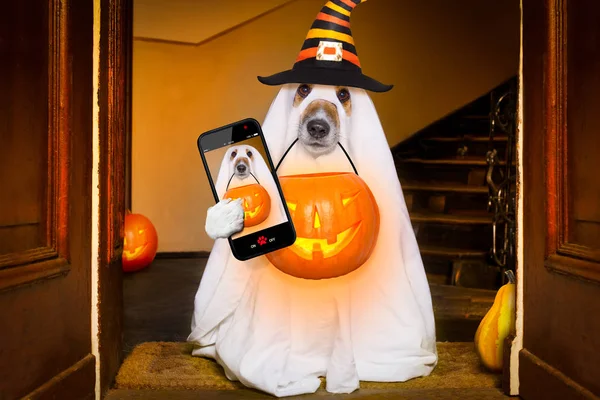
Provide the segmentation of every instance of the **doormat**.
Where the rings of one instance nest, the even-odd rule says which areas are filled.
[[[125,360],[116,378],[116,389],[155,389],[232,390],[244,388],[241,383],[228,380],[221,367],[214,360],[191,356],[193,344],[174,342],[147,342],[137,346]],[[438,364],[430,376],[412,379],[406,382],[360,382],[360,389],[424,389],[500,388],[502,375],[489,372],[483,369],[475,352],[473,343],[437,342]],[[325,382],[322,378],[321,390],[325,389]]]

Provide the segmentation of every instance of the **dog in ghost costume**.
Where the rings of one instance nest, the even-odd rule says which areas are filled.
[[[228,148],[223,158],[215,184],[215,188],[218,196],[221,201],[207,211],[206,230],[211,238],[228,237],[232,235],[233,240],[242,234],[247,235],[263,229],[283,223],[288,219],[283,207],[273,175],[259,151],[254,147],[247,145],[238,145]],[[241,199],[232,200],[224,197],[229,190],[250,185],[261,185],[266,191],[270,199],[270,211],[266,219],[256,225],[244,227],[244,212]],[[258,210],[246,210],[246,214]]]
[[[337,173],[354,173],[367,185],[375,200],[379,214],[377,237],[366,261],[359,267],[343,275],[328,279],[302,279],[284,272],[265,255],[242,263],[232,256],[225,235],[216,240],[197,294],[189,341],[195,344],[193,355],[213,358],[223,367],[228,378],[279,397],[315,392],[321,384],[320,377],[326,377],[326,390],[335,393],[349,393],[359,388],[359,381],[403,381],[430,374],[437,362],[434,319],[428,283],[388,143],[375,108],[366,90],[382,92],[392,88],[362,74],[349,29],[350,12],[361,0],[331,0],[321,11],[311,29],[293,69],[259,80],[268,85],[284,85],[270,107],[263,125],[263,131],[280,179],[304,174]],[[295,226],[303,224],[300,215],[289,207]],[[345,218],[341,209],[335,211],[333,218]],[[230,209],[240,208],[238,203],[222,205]],[[207,231],[219,229],[207,223]],[[235,227],[228,226],[229,232],[235,232]],[[321,192],[308,194],[317,198]]]

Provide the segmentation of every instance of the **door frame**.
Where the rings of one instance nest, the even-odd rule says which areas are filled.
[[[98,145],[94,147],[94,155],[98,157],[99,198],[97,279],[93,287],[97,292],[97,302],[92,302],[92,314],[96,316],[95,324],[97,337],[91,338],[98,341],[96,379],[97,398],[103,398],[113,383],[122,361],[123,329],[123,298],[121,258],[122,251],[124,216],[127,209],[131,209],[132,109],[133,0],[93,0],[95,8],[94,25],[99,24],[99,80],[95,90],[98,95],[99,113]],[[512,396],[519,394],[519,355],[523,346],[523,300],[524,262],[523,239],[524,218],[523,181],[524,172],[523,153],[523,52],[523,0],[520,0],[520,57],[518,77],[517,142],[517,214],[516,249],[517,253],[516,272],[516,331],[505,341],[504,362],[502,385],[505,393]]]
[[[131,77],[133,34],[133,0],[94,0],[95,66],[98,79],[94,94],[98,106],[96,110],[98,118],[95,133],[98,139],[94,149],[94,172],[97,177],[97,186],[92,189],[96,191],[98,200],[95,224],[97,228],[97,259],[91,261],[95,264],[94,300],[92,304],[92,342],[96,344],[95,348],[97,360],[96,373],[96,398],[103,398],[111,387],[122,361],[123,337],[123,313],[122,264],[124,216],[129,202],[129,169],[131,134]]]
[[[508,336],[504,343],[502,388],[505,394],[512,396],[519,395],[519,354],[523,347],[523,338],[524,332],[523,328],[524,310],[523,306],[524,260],[524,212],[524,198],[523,183],[524,169],[523,148],[524,130],[523,107],[524,93],[523,70],[524,51],[523,42],[523,0],[520,0],[520,34],[518,83],[517,88],[516,132],[517,136],[516,145],[516,158],[517,166],[516,189],[516,258],[515,273],[516,277],[515,322],[515,331]]]
[[[519,306],[527,308],[528,312],[521,319],[521,348],[518,353],[519,394],[527,398],[599,398],[582,385],[590,381],[590,376],[582,377],[581,371],[587,360],[580,349],[595,352],[594,342],[587,343],[578,330],[572,324],[585,320],[578,308],[587,304],[588,299],[596,298],[600,276],[596,254],[589,255],[596,250],[568,242],[568,189],[567,138],[571,129],[567,119],[568,99],[577,104],[567,89],[570,41],[567,26],[568,15],[567,0],[522,0],[522,18],[524,22],[522,36],[523,70],[521,74],[526,95],[523,106],[526,130],[521,147],[527,155],[521,175],[526,182],[521,209],[524,215],[521,236],[527,239],[527,247],[523,248],[520,265],[525,266],[522,270],[521,285],[526,284],[526,297],[521,294]],[[560,304],[551,302],[546,307],[546,292],[569,300]],[[598,333],[598,323],[585,324],[590,336]],[[549,321],[556,317],[557,326],[568,328],[563,330],[552,330]],[[599,369],[590,364],[591,376]],[[546,333],[546,342],[539,341]]]

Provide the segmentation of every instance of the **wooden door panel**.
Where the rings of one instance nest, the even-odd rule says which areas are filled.
[[[524,135],[523,152],[524,168],[523,190],[524,206],[524,335],[519,368],[521,398],[526,399],[598,398],[600,394],[600,362],[600,298],[600,182],[596,160],[600,151],[598,136],[599,124],[595,115],[600,106],[600,39],[600,3],[594,0],[523,0]]]
[[[568,2],[566,19],[567,29],[567,70],[574,73],[567,73],[567,138],[566,142],[568,170],[567,178],[568,196],[567,242],[584,247],[583,251],[587,254],[587,259],[597,263],[590,268],[600,269],[600,215],[600,187],[597,183],[600,178],[597,166],[597,158],[600,154],[600,120],[597,115],[600,105],[600,29],[598,29],[599,9],[594,0],[583,0],[576,2]]]
[[[548,222],[546,252],[548,259],[545,265],[554,271],[600,282],[600,186],[595,178],[598,174],[595,157],[600,151],[600,142],[597,129],[600,125],[596,116],[600,101],[597,94],[600,89],[600,28],[597,23],[600,16],[600,8],[595,0],[584,0],[576,2],[563,0],[549,1],[547,53],[548,74],[546,80],[545,118],[546,124],[545,140],[547,159],[546,169],[548,202],[546,211]]]
[[[46,99],[48,90],[47,61],[48,33],[47,2],[38,1],[31,13],[27,13],[26,4],[20,3],[10,17],[15,23],[4,21],[0,24],[0,53],[3,61],[0,65],[0,94],[0,109],[3,117],[0,121],[0,179],[3,189],[0,193],[0,205],[20,204],[18,207],[0,207],[0,256],[38,248],[46,245],[43,219],[45,206],[44,199],[47,180],[47,144],[48,140]],[[31,27],[22,21],[31,21]],[[23,114],[28,114],[30,118],[23,118]]]
[[[0,289],[6,288],[67,272],[69,268],[68,257],[68,246],[67,183],[69,148],[69,125],[62,123],[67,120],[68,107],[49,107],[49,99],[55,99],[66,106],[68,93],[68,75],[59,73],[67,68],[66,52],[61,51],[66,42],[66,15],[58,16],[59,3],[46,0],[37,0],[29,2],[15,2],[3,13],[1,51],[2,76],[9,77],[1,81],[3,97],[2,118],[4,122],[0,127],[2,142],[0,153],[0,175],[3,186],[0,211]]]
[[[30,394],[32,398],[73,398],[84,399],[93,397],[95,382],[95,359],[91,352],[91,247],[92,63],[93,1],[23,0],[3,3],[0,19],[0,91],[0,183],[2,188],[0,214],[0,399],[13,399]]]

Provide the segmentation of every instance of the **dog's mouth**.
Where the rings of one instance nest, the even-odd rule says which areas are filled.
[[[240,172],[236,170],[235,175],[239,178],[244,179],[249,176],[249,174],[247,170],[242,172]]]
[[[313,139],[309,139],[305,141],[304,140],[304,144],[308,145],[312,147],[321,148],[326,148],[330,146],[330,144],[326,143],[325,143],[322,141]]]

